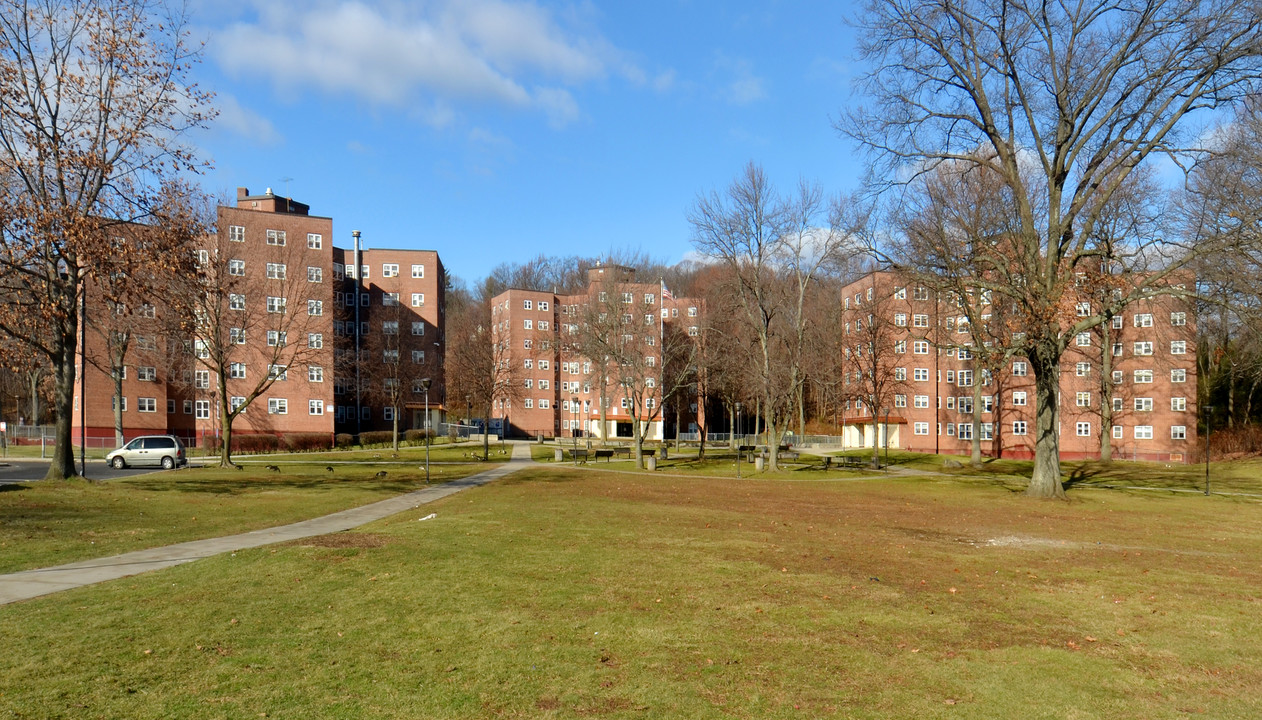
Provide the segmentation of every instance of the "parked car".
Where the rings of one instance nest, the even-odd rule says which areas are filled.
[[[159,466],[165,469],[170,469],[186,465],[187,459],[185,448],[178,438],[168,435],[137,437],[122,447],[109,453],[106,457],[107,462],[116,469],[122,469],[131,466]]]

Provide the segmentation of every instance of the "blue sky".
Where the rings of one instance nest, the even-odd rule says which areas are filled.
[[[832,193],[856,188],[862,171],[854,146],[835,132],[831,123],[851,100],[852,54],[847,4],[832,2],[558,2],[503,0],[428,0],[420,2],[290,1],[226,3],[203,0],[192,5],[195,34],[208,44],[194,77],[216,94],[221,115],[210,130],[192,138],[215,167],[202,180],[207,190],[232,195],[238,185],[290,195],[334,220],[335,243],[347,247],[351,230],[361,230],[367,246],[436,248],[450,272],[472,282],[503,261],[522,261],[540,253],[598,255],[612,249],[635,249],[673,263],[691,250],[687,211],[699,192],[724,187],[751,160],[761,164],[784,191],[806,177]]]

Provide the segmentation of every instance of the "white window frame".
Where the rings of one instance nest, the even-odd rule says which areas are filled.
[[[268,415],[288,415],[288,409],[287,398],[268,398]]]

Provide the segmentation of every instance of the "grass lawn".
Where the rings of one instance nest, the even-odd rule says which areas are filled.
[[[202,538],[232,534],[303,520],[372,502],[424,486],[424,470],[414,466],[375,464],[336,466],[333,473],[326,472],[326,463],[310,464],[279,456],[267,460],[281,468],[280,472],[263,471],[263,462],[240,471],[211,468],[193,468],[149,474],[97,484],[72,481],[59,483],[41,482],[0,486],[0,573],[43,567]],[[485,464],[431,466],[431,481],[443,482],[480,471]],[[374,477],[381,470],[388,472],[385,478]]]
[[[1070,502],[1031,501],[1003,488],[945,477],[828,483],[669,477],[538,467],[355,531],[244,552],[0,608],[0,713],[16,717],[238,718],[242,717],[365,718],[587,717],[642,718],[1096,718],[1257,717],[1262,714],[1262,566],[1262,504],[1243,498],[1113,492],[1074,493]]]

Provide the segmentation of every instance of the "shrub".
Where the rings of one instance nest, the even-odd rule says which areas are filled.
[[[288,450],[295,452],[300,452],[329,449],[330,445],[330,439],[327,434],[319,433],[297,433],[284,436],[284,440]]]
[[[409,429],[404,432],[404,438],[409,444],[413,445],[422,444],[427,436],[433,437],[433,432],[422,429]]]
[[[359,438],[359,444],[363,447],[383,446],[387,444],[392,444],[394,435],[392,431],[369,431],[360,433]]]
[[[263,434],[234,435],[233,441],[234,451],[239,452],[251,453],[274,452],[280,449],[281,442],[278,436]]]
[[[347,433],[339,433],[335,435],[334,440],[335,447],[340,448],[350,448],[354,443],[354,436]]]

